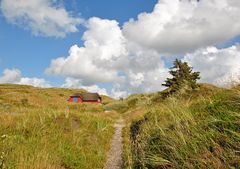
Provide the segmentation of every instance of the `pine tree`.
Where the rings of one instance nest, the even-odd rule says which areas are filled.
[[[180,60],[177,59],[174,61],[174,65],[169,72],[172,76],[172,78],[167,78],[165,82],[166,83],[161,85],[168,87],[170,93],[174,93],[184,88],[193,89],[194,89],[198,87],[197,82],[198,79],[200,79],[200,72],[193,72],[193,68],[189,66],[187,62],[183,62]]]

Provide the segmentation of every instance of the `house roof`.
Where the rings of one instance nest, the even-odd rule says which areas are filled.
[[[96,100],[101,99],[100,95],[97,93],[76,93],[70,97],[81,97],[83,101],[92,101]]]

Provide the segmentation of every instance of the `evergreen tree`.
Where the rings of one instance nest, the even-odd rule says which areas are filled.
[[[187,62],[183,62],[180,60],[177,59],[174,61],[174,65],[169,72],[172,76],[172,78],[167,78],[165,82],[166,83],[161,85],[168,87],[170,93],[174,93],[184,88],[193,89],[194,89],[198,87],[197,82],[198,79],[200,79],[200,72],[193,72],[193,68],[189,66]]]

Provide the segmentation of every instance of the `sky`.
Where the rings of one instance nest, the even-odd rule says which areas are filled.
[[[240,82],[240,1],[236,0],[157,0],[120,0],[31,0],[0,0],[0,83],[28,84],[37,87],[51,87],[82,88],[92,92],[97,92],[117,98],[127,96],[134,93],[153,92],[164,90],[162,84],[169,75],[168,71],[174,59],[178,58],[189,63],[197,71],[201,71],[201,78],[200,82],[213,84],[222,87],[227,87]]]

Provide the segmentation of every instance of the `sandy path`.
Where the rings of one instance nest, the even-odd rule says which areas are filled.
[[[111,147],[109,153],[108,151],[107,161],[104,167],[104,169],[121,169],[123,161],[122,158],[123,145],[122,142],[123,138],[122,137],[122,130],[124,126],[124,122],[123,119],[119,119],[115,125],[114,124],[115,129],[115,133],[112,139],[111,143]]]

